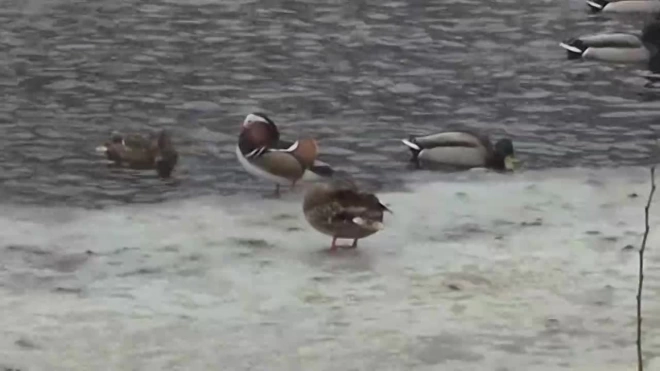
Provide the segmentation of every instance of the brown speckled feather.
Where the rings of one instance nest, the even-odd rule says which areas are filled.
[[[375,233],[382,228],[383,215],[385,211],[392,211],[382,204],[374,194],[361,192],[351,186],[333,186],[326,184],[316,184],[306,194],[303,204],[303,209],[307,220],[317,230],[325,234],[340,238],[363,238]]]

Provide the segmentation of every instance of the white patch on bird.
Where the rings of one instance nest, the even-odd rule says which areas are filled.
[[[356,217],[352,219],[354,223],[362,227],[375,230],[380,230],[384,228],[384,224],[380,222],[376,221],[371,221],[363,219],[365,218],[360,217]]]
[[[271,151],[287,152],[291,152],[295,151],[298,147],[299,143],[299,141],[295,141],[291,146],[285,149],[271,149]]]
[[[246,158],[251,158],[260,156],[266,149],[265,147],[258,147],[245,155]]]
[[[579,48],[563,43],[558,44],[565,49],[578,54],[582,54],[582,52]]]
[[[603,6],[593,1],[590,1],[588,0],[586,1],[587,5],[591,6],[595,8],[602,9],[603,7]]]
[[[422,149],[416,144],[406,139],[403,139],[402,142],[407,146],[418,151]]]
[[[352,219],[353,222],[358,225],[363,226],[367,223],[367,221],[360,217],[356,217]]]
[[[99,146],[95,148],[95,151],[98,152],[102,153],[107,152],[108,148],[105,146]]]

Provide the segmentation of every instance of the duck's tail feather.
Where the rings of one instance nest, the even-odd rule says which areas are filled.
[[[333,178],[338,172],[328,164],[319,160],[315,160],[312,166],[307,168],[303,175],[302,180],[307,181],[319,181],[328,178]]]
[[[335,172],[335,170],[328,164],[318,160],[315,160],[314,164],[311,166],[309,170],[319,176],[324,177],[331,177]]]
[[[379,203],[380,207],[385,211],[389,212],[390,214],[394,214],[392,210],[385,205],[381,203]]]
[[[402,139],[402,143],[407,146],[410,150],[412,155],[411,161],[417,161],[419,155],[422,150],[422,148],[417,142],[416,138],[412,136],[411,136],[407,139]]]
[[[567,52],[568,59],[578,59],[582,57],[588,47],[582,40],[578,39],[571,39],[564,42],[560,42],[560,46],[566,50]]]
[[[609,2],[608,0],[587,0],[586,3],[590,10],[594,13],[601,12],[604,8]]]

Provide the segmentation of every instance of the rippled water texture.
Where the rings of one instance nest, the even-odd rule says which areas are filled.
[[[647,164],[654,144],[650,139],[660,107],[638,68],[568,61],[557,43],[568,36],[613,30],[639,31],[642,19],[597,18],[586,13],[584,2],[544,1],[330,1],[51,1],[1,1],[0,87],[3,93],[0,110],[0,194],[17,202],[94,206],[112,203],[153,201],[200,194],[221,194],[268,189],[241,170],[232,152],[239,124],[246,113],[258,109],[270,113],[287,137],[312,135],[319,138],[325,160],[377,186],[394,186],[411,172],[406,163],[408,154],[397,139],[412,133],[426,133],[456,125],[482,129],[496,138],[511,135],[528,168]],[[152,175],[109,170],[92,149],[114,129],[128,131],[170,128],[183,155],[175,181],[161,183]]]

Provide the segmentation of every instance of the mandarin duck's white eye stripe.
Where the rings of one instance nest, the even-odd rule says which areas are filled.
[[[248,114],[244,120],[243,125],[245,126],[251,123],[256,122],[260,122],[268,124],[269,122],[264,117],[251,113],[249,114]]]

